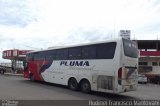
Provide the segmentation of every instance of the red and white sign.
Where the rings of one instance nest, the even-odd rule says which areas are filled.
[[[14,59],[25,58],[27,52],[33,51],[31,50],[21,50],[15,49],[13,50],[7,50],[3,51],[3,58],[6,59]]]

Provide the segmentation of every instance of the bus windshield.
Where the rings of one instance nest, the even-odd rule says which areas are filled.
[[[132,41],[127,39],[123,39],[123,44],[124,52],[125,56],[136,58],[138,57],[138,51],[136,43]]]

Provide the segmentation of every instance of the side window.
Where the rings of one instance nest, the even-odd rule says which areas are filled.
[[[27,61],[31,61],[32,59],[32,55],[33,57],[32,53],[30,53],[26,55],[26,59]]]
[[[45,55],[46,53],[45,58],[47,60],[54,60],[56,57],[56,51],[53,51],[49,50],[51,51],[46,51]]]
[[[38,60],[45,60],[46,51],[45,53],[44,51],[39,53],[39,57]]]
[[[81,59],[81,48],[83,47],[71,47],[73,48],[69,48],[69,59],[72,60],[73,58],[73,60],[77,59]]]
[[[39,56],[39,53],[38,52],[34,52],[33,55],[34,59],[33,57],[33,60],[38,60]]]
[[[139,62],[139,65],[146,65],[147,67],[148,63],[146,62]]]
[[[60,50],[56,50],[56,60],[64,60],[68,59],[68,49],[58,49]]]
[[[45,60],[45,52],[35,52],[34,55],[34,60]]]
[[[96,46],[94,45],[90,45],[82,47],[82,59],[95,59],[96,57]]]
[[[107,43],[97,44],[97,59],[113,59],[114,57],[116,46],[116,42],[110,42],[112,43]]]
[[[139,65],[143,65],[143,63],[141,62],[139,62]]]
[[[152,62],[152,66],[158,66],[158,63],[156,62]]]

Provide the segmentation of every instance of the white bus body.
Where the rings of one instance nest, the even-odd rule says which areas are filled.
[[[115,51],[113,55],[113,58],[109,59],[74,59],[54,60],[53,58],[52,64],[46,69],[41,74],[42,79],[47,82],[70,86],[71,89],[75,90],[78,88],[82,88],[82,91],[87,92],[91,90],[94,91],[107,92],[118,93],[130,91],[138,89],[137,88],[137,78],[138,72],[137,73],[138,62],[138,58],[137,56],[138,52],[137,47],[135,42],[125,39],[121,38],[119,39],[111,40],[104,42],[91,44],[68,47],[58,48],[61,49],[67,49],[75,47],[83,47],[88,45],[92,45],[103,44],[113,42],[115,43]],[[84,83],[82,87],[82,82],[85,82],[86,80],[89,84],[88,85]],[[31,70],[29,70],[29,74],[32,73],[36,73]],[[76,81],[71,81],[71,79],[77,80]],[[108,53],[112,51],[108,50],[107,49]],[[76,89],[72,87],[77,86]],[[45,63],[43,61],[42,65]],[[88,90],[84,91],[86,90],[84,89],[90,89]],[[103,48],[102,53],[104,56],[103,52]],[[69,83],[72,82],[72,84]],[[35,52],[30,52],[33,53]]]

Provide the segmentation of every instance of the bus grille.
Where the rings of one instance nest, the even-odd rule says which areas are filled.
[[[99,88],[111,90],[113,90],[113,77],[111,76],[106,76],[100,75],[99,77],[98,75],[97,86]]]

